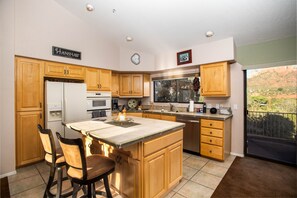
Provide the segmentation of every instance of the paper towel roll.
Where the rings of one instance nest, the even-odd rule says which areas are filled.
[[[189,112],[194,112],[194,101],[192,100],[190,100],[189,108]]]

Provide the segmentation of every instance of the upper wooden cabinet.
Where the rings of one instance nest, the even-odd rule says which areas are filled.
[[[85,82],[86,82],[88,91],[110,91],[111,89],[111,70],[100,69],[92,68],[86,68]]]
[[[229,97],[230,95],[230,67],[228,63],[226,62],[220,62],[218,63],[208,64],[202,65],[200,66],[201,84],[201,94],[202,96],[211,97]]]
[[[143,74],[143,97],[149,97],[150,95],[150,75],[148,74]]]
[[[55,62],[45,62],[45,68],[44,72],[45,76],[52,77],[64,78],[79,79],[84,79],[85,75],[85,67],[72,65],[68,64],[59,63]]]
[[[38,60],[18,57],[15,59],[16,63],[16,111],[41,111],[43,108],[43,74],[44,62]]]
[[[112,76],[112,97],[119,97],[119,75],[118,73],[114,73],[113,71]]]
[[[99,78],[100,90],[103,91],[111,91],[112,81],[112,72],[111,70],[101,69],[100,70],[99,74]]]
[[[120,74],[120,96],[129,97],[129,96],[138,97],[143,97],[143,75],[141,74]]]

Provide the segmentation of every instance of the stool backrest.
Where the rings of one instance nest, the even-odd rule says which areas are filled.
[[[44,150],[46,153],[46,157],[45,157],[47,161],[55,164],[56,162],[56,150],[54,138],[51,130],[49,129],[43,129],[41,125],[39,123],[37,127],[38,128],[40,137],[43,145]],[[50,160],[46,158],[48,154],[51,158]]]
[[[82,139],[78,138],[79,139],[68,139],[61,137],[61,136],[57,131],[56,134],[65,157],[66,163],[69,167],[67,168],[72,170],[69,172],[76,173],[76,177],[85,180],[87,177],[86,160],[84,148]],[[72,177],[75,175],[69,175]]]

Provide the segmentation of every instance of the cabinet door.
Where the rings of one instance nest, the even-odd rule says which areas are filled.
[[[67,73],[66,66],[65,64],[52,62],[45,62],[45,68],[44,72],[45,76],[56,77],[65,77]]]
[[[167,179],[166,154],[166,149],[163,149],[145,158],[144,159],[144,169],[143,167],[144,175],[144,180],[143,178],[144,184],[144,191],[143,193],[145,198],[160,197],[166,192],[167,188]]]
[[[43,107],[43,67],[44,62],[38,60],[23,58],[16,58],[16,111],[41,111]]]
[[[218,63],[210,64],[200,66],[201,80],[201,90],[202,96],[221,96],[226,97],[230,96],[230,68],[228,63],[226,62],[222,62]]]
[[[111,70],[100,69],[99,74],[99,86],[101,91],[111,91],[111,83],[112,77]]]
[[[170,188],[178,182],[182,177],[182,158],[183,148],[182,141],[180,141],[168,147],[168,188]]]
[[[120,74],[120,95],[123,96],[127,96],[131,95],[131,76],[128,74]]]
[[[133,74],[131,75],[132,87],[132,94],[130,95],[137,96],[143,96],[143,75],[141,74]]]
[[[43,125],[42,118],[42,111],[34,111],[32,112],[19,112],[17,113],[16,124],[16,148],[17,166],[20,166],[39,161],[43,159],[44,157],[43,153],[43,149],[37,126],[39,124]]]
[[[87,84],[87,90],[90,91],[98,91],[99,89],[99,69],[89,68],[87,68],[86,71],[85,83]]]
[[[67,65],[66,72],[67,79],[68,78],[83,79],[84,79],[85,75],[85,68],[81,66]]]
[[[146,74],[144,74],[143,77],[143,97],[149,97],[150,95],[150,75]]]
[[[176,116],[168,115],[162,115],[161,118],[162,120],[173,121],[175,122],[176,120]]]
[[[161,115],[159,114],[150,113],[149,115],[148,113],[148,118],[157,119],[161,119]]]
[[[112,73],[112,97],[118,97],[119,95],[119,74],[117,73]]]

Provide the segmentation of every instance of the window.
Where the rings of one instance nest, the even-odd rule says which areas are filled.
[[[203,99],[200,96],[200,88],[198,91],[194,91],[193,87],[193,83],[194,77],[190,77],[188,78],[174,79],[158,80],[154,81],[154,102],[170,102],[183,103],[187,103],[191,100],[192,100],[197,103]]]

